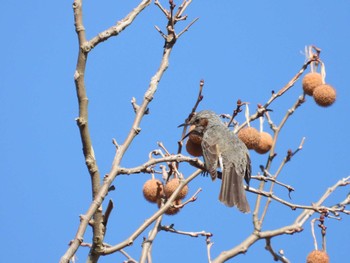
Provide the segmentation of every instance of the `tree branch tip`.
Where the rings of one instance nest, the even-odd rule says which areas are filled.
[[[350,180],[350,176],[346,177],[341,180],[344,182],[346,182]]]
[[[159,27],[155,25],[154,28],[155,26],[155,28],[159,33],[164,40],[167,40],[167,38],[166,34],[162,32],[162,31]]]
[[[116,187],[113,185],[112,185],[108,188],[108,192],[110,192],[116,190]]]
[[[198,17],[195,19],[181,31],[176,37],[176,39],[177,39],[186,32],[187,32],[192,25],[197,21],[198,21],[199,17]]]
[[[134,112],[137,113],[140,107],[137,103],[136,100],[136,98],[134,97],[132,97],[131,102]]]
[[[162,153],[160,149],[156,149],[156,150],[151,151],[148,156],[149,158],[149,160],[155,159],[153,157],[153,155],[156,156],[160,156],[164,157],[164,154]]]
[[[306,137],[303,137],[300,144],[298,148],[299,149],[301,150],[303,147],[304,143],[306,139]]]
[[[118,149],[120,147],[115,138],[112,138],[112,144]]]

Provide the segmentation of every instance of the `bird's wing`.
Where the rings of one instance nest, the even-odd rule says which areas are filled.
[[[215,180],[217,176],[217,168],[219,157],[218,149],[217,144],[216,142],[205,136],[204,136],[201,144],[206,168],[211,176],[212,180]]]
[[[248,183],[249,182],[250,176],[250,164],[249,153],[246,147],[243,142],[238,139],[234,134],[230,132],[225,136],[230,139],[222,144],[221,148],[223,161],[222,182],[219,196],[219,200],[228,206],[236,206],[241,211],[246,213],[250,211],[249,203],[246,198],[243,182],[244,177]]]
[[[236,155],[236,158],[235,163],[237,164],[236,171],[237,173],[243,177],[248,185],[250,180],[251,174],[251,162],[249,154],[249,152],[246,146],[239,138],[235,137],[234,139],[235,141],[234,146],[235,150],[233,151],[243,153],[239,155]]]

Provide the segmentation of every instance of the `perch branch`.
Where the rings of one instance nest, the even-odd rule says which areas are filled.
[[[311,205],[311,206],[295,204],[289,202],[277,196],[270,192],[264,191],[257,189],[254,188],[250,186],[249,187],[245,187],[246,191],[265,197],[270,198],[280,203],[289,207],[293,210],[299,209],[308,210],[320,213],[325,209],[332,213],[344,213],[344,209],[337,207],[328,207]]]
[[[193,158],[179,154],[177,155],[171,155],[156,159],[153,158],[141,165],[133,168],[124,168],[120,167],[118,170],[118,175],[121,174],[130,174],[145,173],[149,173],[153,172],[148,168],[156,164],[167,162],[165,163],[172,162],[187,162],[197,167],[204,169],[204,163],[197,158]]]
[[[286,188],[288,191],[289,192],[295,191],[295,189],[291,186],[284,183],[278,181],[273,177],[268,177],[260,175],[255,175],[257,176],[251,176],[251,179],[253,179],[261,181],[270,181],[276,184]]]

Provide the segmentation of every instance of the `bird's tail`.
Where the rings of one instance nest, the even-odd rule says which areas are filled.
[[[250,207],[248,202],[246,196],[243,183],[243,177],[238,174],[233,166],[228,169],[224,169],[222,176],[221,191],[220,189],[219,199],[221,202],[230,207],[235,206],[242,212],[246,213],[250,212]]]

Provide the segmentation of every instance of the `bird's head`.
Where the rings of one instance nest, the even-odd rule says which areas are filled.
[[[193,124],[194,128],[190,132],[183,137],[183,139],[184,139],[192,133],[202,136],[208,126],[212,125],[219,122],[220,123],[221,121],[218,115],[216,115],[213,111],[205,110],[204,110],[197,113],[186,123],[180,125],[179,127],[182,126],[186,126],[190,125],[191,127]]]
[[[208,126],[214,124],[220,123],[221,121],[218,115],[212,111],[208,110],[204,110],[195,114],[191,119],[189,123],[190,125],[194,125],[197,127],[201,127],[204,129]]]

